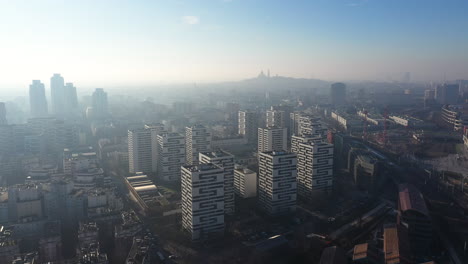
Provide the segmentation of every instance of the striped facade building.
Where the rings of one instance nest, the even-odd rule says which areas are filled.
[[[182,166],[181,170],[182,194],[182,225],[184,229],[188,231],[191,235],[192,240],[206,239],[215,236],[222,236],[224,232],[224,177],[225,173],[223,169],[211,163],[206,164]]]
[[[289,213],[296,211],[297,185],[296,181],[297,173],[297,161],[295,153],[285,152],[278,152],[272,151],[270,152],[263,152],[259,153],[258,193],[258,201],[260,209],[270,215],[275,216]]]
[[[305,142],[299,143],[297,146],[297,173],[298,195],[306,199],[310,199],[315,195],[324,193],[328,194],[331,193],[333,184],[333,145],[321,140],[312,139],[310,140],[304,139]]]
[[[207,152],[199,153],[199,158],[200,164],[207,164],[211,163],[223,168],[224,172],[224,195],[225,199],[224,203],[225,213],[231,215],[235,213],[235,204],[234,181],[234,156],[227,152],[220,150],[219,151]]]
[[[191,165],[197,165],[199,161],[198,160],[198,153],[202,152],[206,152],[211,150],[211,145],[212,137],[211,133],[205,126],[201,125],[196,125],[194,126],[185,128],[186,148],[186,164]]]
[[[177,133],[164,133],[157,136],[158,140],[157,151],[157,161],[158,178],[167,181],[179,181],[181,176],[180,172],[180,168],[185,164],[185,141],[184,136]]]

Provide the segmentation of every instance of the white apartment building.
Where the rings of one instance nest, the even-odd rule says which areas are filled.
[[[144,128],[148,130],[150,130],[151,136],[151,144],[152,164],[152,172],[156,172],[157,170],[157,136],[165,132],[165,128],[163,124],[159,123],[154,123],[156,124],[145,124]]]
[[[202,152],[206,152],[211,150],[211,145],[212,137],[211,133],[205,126],[201,125],[197,125],[185,128],[186,146],[186,164],[190,165],[194,165],[198,164],[198,153]]]
[[[295,211],[296,207],[297,191],[297,185],[296,181],[297,173],[297,161],[296,154],[282,151],[271,151],[269,152],[263,152],[259,153],[258,195],[258,201],[260,209],[273,216],[289,213]]]
[[[206,152],[200,153],[199,156],[200,164],[207,164],[211,163],[223,168],[224,172],[224,194],[225,198],[224,205],[224,209],[226,214],[230,215],[234,214],[235,210],[234,175],[234,156],[224,151],[220,150],[221,151]]]
[[[144,172],[153,172],[152,153],[152,142],[151,129],[139,128],[137,129],[128,130],[128,144],[129,166],[129,173]]]
[[[328,194],[332,191],[333,181],[333,145],[324,141],[314,140],[304,140],[305,142],[298,144],[297,153],[297,173],[298,195],[307,199],[311,199],[313,195],[325,193]]]
[[[223,169],[210,163],[206,164],[181,166],[182,180],[182,227],[191,234],[192,240],[198,240],[214,236],[222,236],[224,232],[224,177],[225,173]]]
[[[164,134],[158,135],[157,156],[158,161],[157,165],[158,173],[158,177],[163,180],[168,181],[179,181],[181,176],[180,172],[180,168],[185,164],[185,159],[186,155],[185,150],[185,137],[177,133],[162,133]]]
[[[287,119],[286,112],[281,110],[267,110],[266,113],[266,127],[279,127],[283,128],[286,127],[287,121]]]
[[[282,151],[287,150],[287,128],[269,127],[267,128],[258,128],[258,152],[277,151]]]
[[[255,197],[257,194],[257,173],[251,170],[240,165],[235,165],[234,176],[234,190],[237,195],[242,198],[246,198]]]
[[[256,143],[258,136],[258,132],[259,122],[258,113],[253,111],[239,111],[239,122],[238,120],[239,126],[239,134],[246,138],[249,143]]]

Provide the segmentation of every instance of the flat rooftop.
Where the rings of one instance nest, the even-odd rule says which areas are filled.
[[[355,245],[353,253],[353,261],[361,259],[367,258],[368,244],[369,243],[365,243],[361,244]]]
[[[216,169],[222,169],[217,166],[211,163],[205,163],[207,164],[191,165],[187,165],[182,167],[192,172],[199,172]]]
[[[230,157],[234,156],[233,155],[227,152],[222,150],[217,150],[219,151],[205,152],[201,152],[200,154],[207,156],[211,158],[229,157]]]

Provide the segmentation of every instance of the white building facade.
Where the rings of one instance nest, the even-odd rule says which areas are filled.
[[[206,164],[181,166],[182,180],[182,227],[191,234],[192,240],[198,240],[214,236],[222,236],[224,232],[224,177],[225,173],[223,169],[210,163]]]

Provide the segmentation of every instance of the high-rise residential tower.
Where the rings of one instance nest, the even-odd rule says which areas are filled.
[[[51,93],[52,113],[57,116],[62,116],[65,106],[65,91],[64,78],[59,74],[54,74],[51,78],[50,83]]]
[[[266,128],[258,128],[258,152],[277,151],[282,151],[287,150],[287,128],[268,127]]]
[[[150,130],[151,136],[152,159],[152,170],[153,172],[157,172],[158,152],[158,135],[163,134],[161,133],[166,133],[164,125],[160,123],[155,123],[153,124],[145,124],[144,128],[147,130]]]
[[[224,196],[224,180],[225,170],[213,164],[190,165],[182,166],[181,171],[182,212],[182,227],[191,234],[192,240],[198,240],[216,236],[222,236],[224,232]]]
[[[152,150],[152,143],[151,130],[142,128],[128,130],[128,144],[129,166],[129,172],[133,173],[140,172],[144,172],[148,173],[153,171]]]
[[[45,87],[43,83],[40,82],[40,80],[33,80],[31,85],[29,87],[29,92],[30,112],[32,117],[46,117],[48,114],[48,108],[45,91]]]
[[[318,195],[331,193],[333,184],[333,145],[326,142],[322,139],[312,138],[308,139],[304,138],[302,143],[299,143],[297,147],[297,173],[298,195],[306,199],[311,200]]]
[[[186,164],[190,165],[194,165],[198,164],[198,153],[202,152],[206,152],[211,150],[211,140],[212,138],[211,133],[205,126],[201,125],[197,125],[185,128],[186,148]]]
[[[224,203],[225,209],[225,213],[230,215],[234,214],[235,210],[234,179],[234,156],[224,151],[220,150],[221,151],[205,152],[200,152],[199,157],[200,164],[206,164],[211,163],[216,165],[220,167],[224,170],[224,193],[225,199]]]
[[[176,181],[180,180],[181,174],[181,168],[185,163],[186,152],[185,151],[185,137],[177,133],[163,133],[157,136],[158,140],[157,151],[157,165],[158,177],[163,180],[168,181]]]
[[[253,111],[240,111],[238,112],[239,120],[239,134],[245,137],[249,143],[257,143],[258,135],[258,130],[259,124],[258,113]]]
[[[289,213],[295,211],[296,207],[297,191],[297,185],[296,181],[297,173],[297,163],[296,154],[282,151],[272,151],[268,152],[263,152],[259,153],[258,193],[258,201],[260,209],[269,214],[274,216]]]

